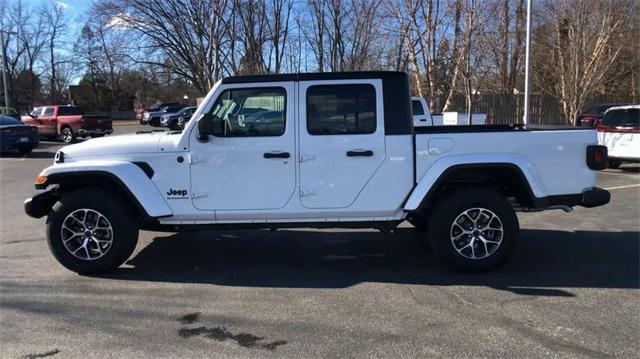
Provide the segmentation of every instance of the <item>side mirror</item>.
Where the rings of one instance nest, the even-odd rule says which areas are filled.
[[[198,139],[203,142],[208,141],[209,136],[212,135],[220,136],[224,135],[224,121],[221,119],[216,117],[209,113],[204,113],[198,120]]]
[[[198,139],[203,142],[207,142],[210,135],[213,134],[213,116],[208,113],[204,113],[198,120]]]

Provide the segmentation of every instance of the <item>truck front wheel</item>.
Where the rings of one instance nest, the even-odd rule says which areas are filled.
[[[47,239],[48,245],[54,256],[62,265],[72,271],[83,274],[102,273],[114,270],[128,259],[137,244],[138,228],[135,220],[136,216],[125,203],[112,193],[96,189],[87,188],[78,190],[64,195],[53,207],[49,214],[47,222]]]
[[[504,197],[495,191],[479,188],[470,188],[456,191],[442,198],[431,213],[431,217],[428,227],[428,238],[433,252],[454,269],[470,272],[481,272],[493,270],[505,262],[515,247],[519,230],[519,224],[516,214]]]

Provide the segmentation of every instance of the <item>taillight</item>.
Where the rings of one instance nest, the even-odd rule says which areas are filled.
[[[603,132],[609,129],[608,127],[600,124],[596,125],[596,130],[599,132]]]
[[[590,169],[595,170],[602,170],[608,168],[608,151],[606,146],[596,145],[591,145],[587,147],[587,164]]]

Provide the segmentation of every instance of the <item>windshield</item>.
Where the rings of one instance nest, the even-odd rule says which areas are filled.
[[[621,109],[619,110],[613,110],[606,113],[601,123],[603,125],[609,127],[627,127],[640,128],[640,109]]]

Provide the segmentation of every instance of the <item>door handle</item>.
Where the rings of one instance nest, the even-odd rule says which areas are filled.
[[[347,151],[346,154],[349,157],[372,157],[373,155],[373,151],[369,150],[349,150],[351,151]]]
[[[266,152],[268,153],[264,153],[263,156],[265,159],[282,158],[290,158],[290,153],[288,152]]]

